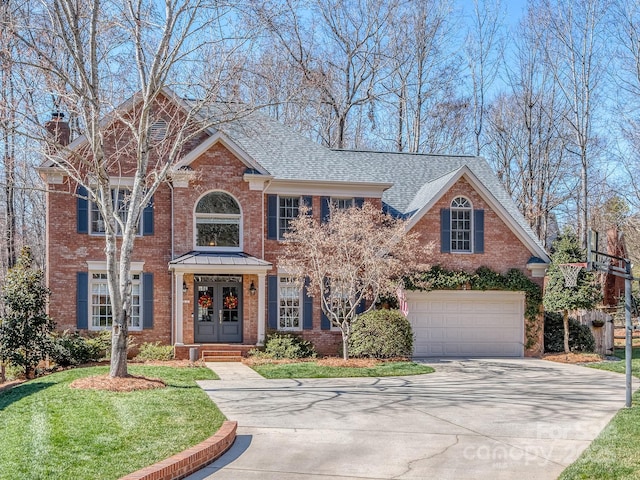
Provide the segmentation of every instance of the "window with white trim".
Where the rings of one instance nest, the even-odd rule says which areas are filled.
[[[89,284],[90,298],[90,321],[89,328],[93,330],[109,329],[112,325],[112,310],[107,281],[107,272],[90,272]],[[129,320],[129,328],[132,330],[142,330],[141,313],[141,275],[135,272],[132,276],[132,301],[131,316]]]
[[[463,197],[455,197],[451,203],[451,217],[450,221],[451,233],[451,252],[472,252],[472,205],[470,201]]]
[[[196,237],[195,242],[196,247],[227,248],[241,248],[241,223],[242,217],[239,204],[230,194],[220,191],[215,191],[207,194],[199,200],[195,210]]]
[[[332,197],[331,202],[335,209],[340,210],[345,210],[354,206],[354,199],[353,197],[347,198],[340,198]]]
[[[111,189],[112,208],[119,218],[121,219],[123,223],[126,222],[127,211],[128,211],[131,192],[130,188],[126,187],[115,187]],[[92,201],[90,204],[90,218],[91,234],[104,234],[106,231],[106,225],[102,215],[96,203]],[[142,214],[138,224],[137,233],[142,232]],[[116,224],[116,234],[121,235],[122,234],[120,226]]]
[[[294,277],[284,276],[278,276],[278,330],[300,330],[302,326],[302,290]]]
[[[301,202],[301,198],[298,196],[293,197],[279,196],[278,199],[279,203],[278,208],[278,238],[283,239],[285,233],[289,231],[291,221],[297,218],[299,214],[299,210]]]

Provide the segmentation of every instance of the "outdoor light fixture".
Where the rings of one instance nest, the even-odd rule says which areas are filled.
[[[187,293],[188,289],[186,282],[183,281],[183,284],[182,289],[183,293]]]
[[[252,280],[249,289],[249,291],[251,295],[255,295],[257,291],[257,290],[253,281]]]

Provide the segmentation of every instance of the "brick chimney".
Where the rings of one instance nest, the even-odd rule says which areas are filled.
[[[51,120],[47,121],[44,126],[53,142],[61,146],[67,146],[70,142],[70,128],[68,122],[64,120],[64,113],[58,112],[53,112]]]

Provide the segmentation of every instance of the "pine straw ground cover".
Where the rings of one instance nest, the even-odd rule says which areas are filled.
[[[215,374],[208,368],[177,368],[166,366],[130,365],[131,378],[114,382],[104,379],[109,367],[78,368],[59,372],[26,382],[0,393],[0,479],[115,479],[168,457],[202,441],[215,433],[225,418],[194,380],[216,379]],[[158,388],[130,391],[118,391],[124,388],[128,389],[143,378],[150,379],[149,383]],[[112,385],[108,391],[70,387],[73,382],[85,382],[84,387]]]
[[[401,359],[384,360],[368,359],[351,359],[345,360],[335,357],[328,357],[321,359],[273,360],[269,359],[245,359],[244,362],[265,378],[273,379],[292,378],[329,378],[403,376],[432,373],[434,369],[428,366]]]

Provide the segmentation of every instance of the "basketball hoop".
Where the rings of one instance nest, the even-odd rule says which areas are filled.
[[[579,273],[582,268],[586,268],[586,263],[567,263],[565,264],[559,264],[559,267],[562,273],[565,280],[565,287],[573,287],[577,286],[577,280]]]

